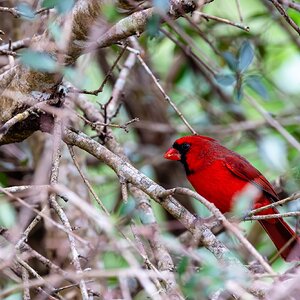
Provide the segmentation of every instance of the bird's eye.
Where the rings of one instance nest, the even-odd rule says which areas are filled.
[[[190,144],[186,143],[184,143],[181,145],[181,149],[185,151],[186,151],[190,148]]]

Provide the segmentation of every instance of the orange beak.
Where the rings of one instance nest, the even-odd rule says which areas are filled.
[[[177,161],[181,160],[181,156],[178,150],[174,149],[175,148],[171,148],[164,154],[164,158],[171,160]]]

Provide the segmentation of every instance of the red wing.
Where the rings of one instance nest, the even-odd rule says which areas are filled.
[[[268,194],[273,201],[278,201],[278,197],[272,186],[268,181],[260,172],[241,156],[237,157],[232,156],[228,156],[226,157],[225,158],[225,164],[228,169],[235,175],[244,180],[252,183]]]

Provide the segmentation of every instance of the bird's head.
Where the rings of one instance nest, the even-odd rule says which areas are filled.
[[[192,136],[187,136],[180,138],[176,140],[171,148],[164,154],[164,158],[176,161],[180,161],[184,165],[187,175],[191,174],[193,172],[192,167],[198,165],[200,161],[202,150],[206,149],[212,142],[216,142],[215,140],[209,137],[197,135]]]

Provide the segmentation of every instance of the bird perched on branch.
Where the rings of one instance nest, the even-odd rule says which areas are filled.
[[[187,136],[177,139],[169,150],[165,153],[164,157],[170,160],[179,161],[183,164],[188,179],[197,192],[215,205],[223,214],[231,211],[235,205],[236,201],[242,201],[240,196],[249,185],[257,191],[252,208],[256,209],[267,205],[279,200],[277,195],[272,186],[262,174],[243,157],[221,145],[219,142],[212,138],[205,136],[195,135],[193,136]],[[300,261],[300,239],[287,223],[281,218],[266,219],[259,220],[259,222],[271,239],[278,250],[282,258],[287,261]],[[271,207],[260,212],[256,215],[266,215],[279,213],[275,207]]]

